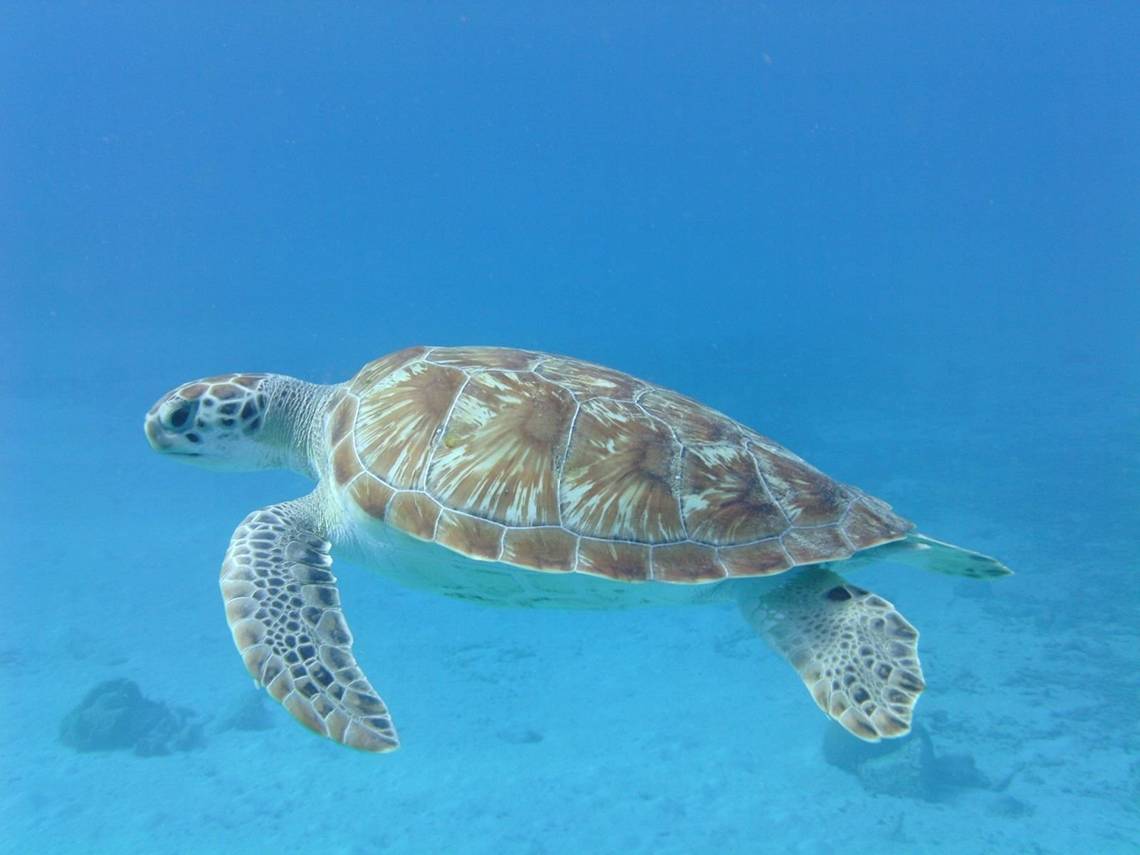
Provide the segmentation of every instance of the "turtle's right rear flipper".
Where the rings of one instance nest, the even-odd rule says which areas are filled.
[[[918,632],[885,599],[851,584],[829,570],[817,566],[797,569],[780,588],[760,596],[740,600],[743,614],[759,635],[790,662],[822,711],[860,739],[872,742],[905,735],[910,729],[914,705],[925,686],[917,653]]]
[[[862,554],[865,559],[872,560],[878,558],[895,561],[924,569],[949,575],[976,578],[997,578],[1013,574],[1004,564],[989,556],[939,541],[921,534],[912,533],[904,539],[869,550]]]

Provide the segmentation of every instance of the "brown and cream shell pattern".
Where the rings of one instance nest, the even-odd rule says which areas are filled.
[[[545,572],[581,572],[628,582],[652,580],[693,583],[779,573],[798,565],[845,559],[854,552],[904,537],[912,526],[879,500],[832,480],[775,442],[690,399],[609,369],[561,356],[495,347],[412,347],[369,363],[332,398],[327,421],[332,473],[338,488],[369,517],[468,556]]]

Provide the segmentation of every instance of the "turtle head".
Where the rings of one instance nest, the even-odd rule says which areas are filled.
[[[150,444],[155,450],[201,466],[220,469],[247,470],[273,467],[279,455],[274,453],[274,443],[268,442],[267,415],[272,403],[272,374],[231,374],[212,377],[183,384],[163,396],[146,414],[145,431]]]

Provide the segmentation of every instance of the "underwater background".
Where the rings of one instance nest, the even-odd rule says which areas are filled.
[[[1009,852],[1140,852],[1140,581],[1140,166],[1139,7],[1132,3],[687,3],[190,4],[8,3],[0,33],[0,372],[4,620],[0,625],[0,848],[6,852],[652,853]],[[216,576],[232,530],[249,511],[310,490],[292,473],[231,474],[176,466],[147,447],[141,418],[162,392],[195,376],[267,370],[332,384],[379,355],[413,344],[505,344],[563,353],[612,366],[694,396],[784,443],[825,471],[885,499],[929,534],[1000,557],[1018,575],[989,584],[884,563],[856,574],[918,627],[926,682],[913,735],[876,751],[846,737],[817,710],[794,672],[754,636],[731,605],[607,612],[492,609],[407,589],[342,560],[336,568],[359,659],[394,712],[403,747],[391,755],[361,755],[309,735],[251,685],[226,627]],[[76,725],[101,716],[116,729],[99,748]]]

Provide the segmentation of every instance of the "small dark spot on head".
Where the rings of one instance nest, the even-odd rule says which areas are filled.
[[[858,704],[861,704],[869,700],[869,693],[864,688],[860,687],[855,689],[852,695],[853,700]]]
[[[223,427],[232,428],[235,424],[235,420],[232,418],[222,418],[220,421]]]
[[[257,430],[260,426],[261,422],[260,418],[256,418],[248,424],[244,429],[246,433],[251,433]]]
[[[204,407],[211,408],[215,406],[216,402],[214,398],[210,397],[203,398],[202,404]]]
[[[238,411],[239,405],[237,401],[232,401],[221,406],[218,410],[222,415],[232,416]]]
[[[826,598],[832,601],[839,602],[845,601],[851,599],[851,594],[846,587],[841,585],[833,588],[826,592]]]
[[[248,420],[256,415],[258,411],[257,408],[252,400],[247,400],[241,408],[240,417],[244,420]]]
[[[200,443],[201,439],[199,435],[195,433],[186,433],[186,439],[191,443],[195,444]]]

